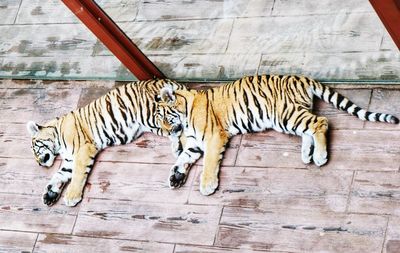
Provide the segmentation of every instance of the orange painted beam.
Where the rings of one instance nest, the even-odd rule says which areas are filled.
[[[112,20],[93,0],[62,0],[63,2],[94,34],[139,80],[144,80],[156,78],[164,78],[165,76],[140,50],[126,35]]]
[[[398,48],[400,49],[400,0],[370,0],[370,2],[373,7],[381,20]]]

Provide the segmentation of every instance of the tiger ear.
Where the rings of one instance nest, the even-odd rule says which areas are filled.
[[[168,103],[172,103],[175,102],[176,98],[174,90],[172,86],[169,85],[161,89],[160,94],[161,101]]]
[[[27,129],[31,136],[33,136],[38,133],[41,127],[42,126],[40,126],[34,122],[33,121],[29,121],[27,124]]]

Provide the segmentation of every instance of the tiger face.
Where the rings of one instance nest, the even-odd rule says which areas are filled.
[[[42,166],[48,167],[52,166],[57,155],[57,148],[55,139],[57,135],[54,127],[50,126],[41,126],[31,121],[27,125],[28,132],[29,132],[32,138],[32,142],[31,149],[34,155],[35,159],[41,167]]]
[[[155,114],[155,118],[158,123],[162,129],[168,133],[168,135],[176,136],[180,136],[182,132],[183,128],[182,127],[182,122],[180,117],[180,113],[177,110],[170,106],[162,102],[157,104],[157,109]]]
[[[155,118],[158,123],[163,130],[167,131],[169,135],[176,136],[180,136],[183,130],[183,116],[185,112],[184,110],[185,106],[178,100],[175,94],[173,87],[167,86],[161,90],[160,95],[156,99],[156,103],[157,109],[155,113]]]

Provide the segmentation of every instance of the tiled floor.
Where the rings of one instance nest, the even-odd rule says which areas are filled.
[[[216,80],[235,79],[245,75],[273,73],[278,74],[294,73],[307,75],[320,80],[377,80],[400,81],[400,53],[369,2],[365,0],[340,1],[324,0],[206,0],[202,1],[186,0],[95,0],[134,42],[155,64],[167,77],[184,80]],[[135,79],[106,47],[84,26],[60,0],[0,0],[0,76],[8,78],[20,77],[44,79],[77,78],[86,80],[104,78],[115,80],[130,80]]]
[[[233,139],[226,154],[221,172],[219,189],[213,196],[201,196],[198,189],[201,160],[192,170],[186,185],[178,190],[170,190],[166,184],[169,168],[174,160],[170,152],[168,139],[146,134],[132,144],[106,149],[99,157],[84,192],[84,200],[76,208],[68,208],[61,202],[50,208],[41,203],[41,193],[47,181],[59,166],[59,161],[50,169],[39,168],[30,152],[29,138],[24,124],[31,119],[41,122],[76,108],[99,96],[116,84],[112,82],[65,82],[11,81],[1,80],[0,88],[0,252],[124,252],[255,252],[260,251],[283,252],[400,252],[400,126],[365,123],[318,102],[317,111],[327,116],[331,122],[330,141],[330,163],[322,168],[302,164],[300,157],[300,138],[271,131],[257,134],[238,136]],[[376,110],[400,115],[400,89],[342,88],[338,90],[364,107]]]

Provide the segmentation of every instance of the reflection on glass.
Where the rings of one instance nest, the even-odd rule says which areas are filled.
[[[232,79],[257,73],[293,73],[309,75],[315,78],[327,80],[345,80],[400,79],[400,56],[398,52],[376,14],[368,2],[363,0],[347,1],[314,0],[310,1],[290,0],[241,0],[207,1],[186,0],[107,1],[96,1],[120,26],[124,31],[155,64],[169,77],[188,80],[198,79],[205,80],[217,80]]]

